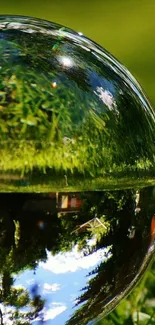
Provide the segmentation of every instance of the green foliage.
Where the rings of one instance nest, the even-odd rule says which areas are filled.
[[[97,325],[125,325],[123,324],[132,325],[155,325],[155,302],[154,298],[155,290],[155,262],[153,261],[151,265],[145,274],[141,281],[128,297],[121,302],[118,307],[102,320],[97,323]]]
[[[149,172],[154,164],[154,126],[149,106],[146,117],[141,100],[129,91],[128,86],[123,83],[105,66],[103,78],[103,67],[100,61],[88,52],[83,53],[81,49],[69,43],[74,61],[78,60],[79,71],[73,73],[58,69],[55,63],[58,54],[67,55],[68,51],[63,42],[62,37],[58,40],[58,47],[54,51],[57,40],[47,36],[47,47],[43,47],[43,35],[36,35],[35,44],[26,32],[23,39],[17,30],[15,35],[9,31],[4,32],[4,39],[0,39],[0,65],[1,69],[0,86],[0,172],[5,176],[16,173],[19,178],[27,174],[32,174],[37,170],[45,173],[50,170],[52,175],[57,174],[57,179],[61,179],[64,173],[77,177],[84,176],[88,181],[92,178],[99,178],[102,183],[116,175],[118,179],[128,172],[135,173]],[[114,89],[115,100],[111,109],[101,101],[99,94],[90,81],[93,72],[99,79],[105,79]],[[121,94],[118,90],[117,83],[121,85]],[[135,125],[133,128],[133,115],[135,119]]]

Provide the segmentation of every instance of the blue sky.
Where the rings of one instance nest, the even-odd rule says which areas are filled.
[[[86,286],[88,279],[89,281],[88,273],[92,271],[99,263],[105,259],[105,250],[102,249],[88,256],[83,256],[81,252],[79,252],[75,246],[71,252],[62,253],[52,256],[48,251],[48,258],[46,262],[40,262],[38,267],[35,273],[30,270],[25,271],[17,276],[13,286],[22,286],[30,290],[34,284],[38,284],[38,291],[41,296],[46,299],[46,302],[43,311],[45,323],[43,324],[50,325],[64,325],[76,309],[74,306],[76,300],[81,294],[81,289]],[[40,323],[36,321],[32,323],[36,325]]]

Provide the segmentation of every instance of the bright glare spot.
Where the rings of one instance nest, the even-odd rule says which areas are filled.
[[[73,65],[73,60],[71,58],[63,56],[62,56],[60,57],[59,58],[59,62],[65,67],[72,67]]]
[[[79,35],[82,36],[83,36],[83,33],[82,32],[78,32]]]
[[[58,86],[57,87],[57,82],[53,82],[52,85],[53,88],[57,88]]]

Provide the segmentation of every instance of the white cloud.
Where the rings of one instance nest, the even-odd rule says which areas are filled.
[[[43,292],[44,294],[47,293],[45,294],[49,293],[59,291],[61,287],[60,284],[56,283],[51,284],[45,283],[44,282],[43,288]]]
[[[33,278],[28,280],[25,282],[29,285],[31,285],[35,283],[35,280]]]
[[[8,325],[12,325],[13,323],[14,322],[10,319],[11,313],[12,312],[16,311],[15,310],[15,307],[5,306],[1,303],[0,304],[0,308],[3,315],[3,323]]]
[[[53,319],[60,314],[66,310],[68,308],[64,305],[60,305],[62,306],[57,306],[47,310],[47,312],[45,309],[44,314],[44,321],[49,321],[47,320]]]
[[[26,287],[22,284],[18,283],[20,284],[17,284],[13,285],[13,288],[16,289],[26,289]]]
[[[102,259],[105,258],[105,250],[101,249],[94,253],[87,256],[83,256],[82,252],[78,252],[78,248],[76,245],[71,252],[67,252],[63,254],[60,253],[55,256],[52,256],[49,252],[48,255],[48,259],[45,263],[41,262],[39,265],[43,268],[52,272],[56,274],[62,274],[68,272],[76,272],[77,270],[84,269],[88,269],[96,265],[100,262],[104,260]]]
[[[55,318],[66,310],[67,310],[67,306],[64,304],[60,302],[61,303],[54,302],[52,304],[51,302],[50,308],[45,308],[47,307],[43,308],[43,309],[40,315],[36,320],[35,318],[35,322],[41,320],[41,316],[43,315],[43,318],[44,322],[51,320]],[[34,322],[33,320],[32,323]]]
[[[113,93],[111,93],[107,90],[106,90],[102,87],[98,87],[96,88],[97,92],[95,90],[94,92],[103,102],[106,106],[109,106],[107,107],[111,110],[114,108],[116,108],[116,103],[112,94]]]

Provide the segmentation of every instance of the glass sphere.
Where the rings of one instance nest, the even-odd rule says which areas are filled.
[[[1,228],[0,247],[1,273],[1,303],[0,310],[4,325],[9,321],[13,324],[22,319],[31,324],[90,325],[110,312],[131,290],[144,273],[154,253],[155,219],[154,202],[155,192],[154,188],[155,114],[139,85],[126,68],[104,49],[82,35],[60,25],[35,18],[15,16],[0,16],[0,207],[1,211],[0,224]]]

